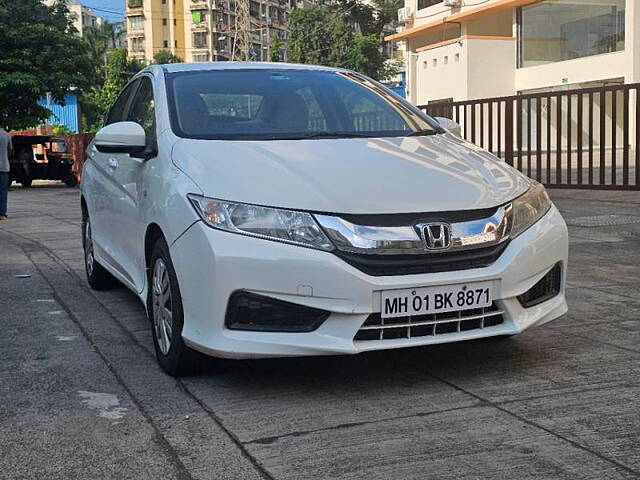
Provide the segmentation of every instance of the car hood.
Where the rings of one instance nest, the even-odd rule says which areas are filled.
[[[371,138],[263,141],[237,141],[181,139],[174,145],[173,154],[174,163],[199,186],[205,196],[231,201],[320,212],[368,214],[375,213],[404,213],[477,209],[494,207],[509,201],[526,191],[529,185],[527,178],[489,153],[450,134],[420,137]]]

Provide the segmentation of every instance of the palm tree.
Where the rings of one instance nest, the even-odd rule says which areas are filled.
[[[120,22],[116,23],[109,22],[108,20],[104,20],[100,25],[98,29],[101,37],[108,43],[108,50],[115,49],[117,46],[117,40],[122,32],[123,25]]]

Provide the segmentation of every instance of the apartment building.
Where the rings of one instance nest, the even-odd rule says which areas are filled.
[[[95,27],[99,26],[102,21],[100,17],[96,16],[92,9],[84,6],[77,0],[66,0],[66,4],[69,11],[75,27],[78,32],[79,36],[83,36],[84,28]],[[45,0],[44,3],[50,6],[54,4],[56,0]]]
[[[407,95],[412,102],[420,105],[442,101],[453,101],[530,93],[542,90],[560,90],[620,83],[640,82],[640,0],[630,0],[405,0],[405,7],[399,11],[399,18],[403,24],[397,33],[386,38],[391,42],[402,42],[406,45]]]
[[[130,55],[142,59],[151,60],[158,50],[168,50],[188,62],[221,61],[232,59],[236,33],[238,31],[235,0],[127,0],[127,23],[128,49]],[[249,40],[249,54],[252,60],[270,60],[270,45],[277,37],[283,46],[286,44],[286,26],[289,7],[288,0],[244,0],[249,2],[248,13],[250,17]],[[281,60],[287,53],[283,50]]]

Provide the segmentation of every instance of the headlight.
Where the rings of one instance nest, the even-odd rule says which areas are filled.
[[[545,189],[540,183],[532,181],[532,185],[527,192],[512,202],[512,214],[513,221],[510,234],[513,239],[528,229],[546,214],[553,205]]]
[[[308,213],[218,200],[191,194],[188,197],[203,221],[211,227],[228,232],[244,234],[260,238],[304,246],[328,251],[333,249],[333,246],[312,216]]]

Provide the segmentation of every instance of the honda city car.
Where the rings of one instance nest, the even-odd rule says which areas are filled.
[[[431,118],[377,82],[350,70],[302,65],[221,62],[213,64],[153,65],[138,73],[119,96],[89,148],[81,185],[85,263],[89,285],[102,290],[122,282],[146,304],[159,365],[170,375],[186,373],[201,354],[232,359],[356,353],[511,335],[558,318],[567,311],[564,293],[568,247],[567,225],[543,188],[490,153],[459,138],[460,128],[449,119]]]

